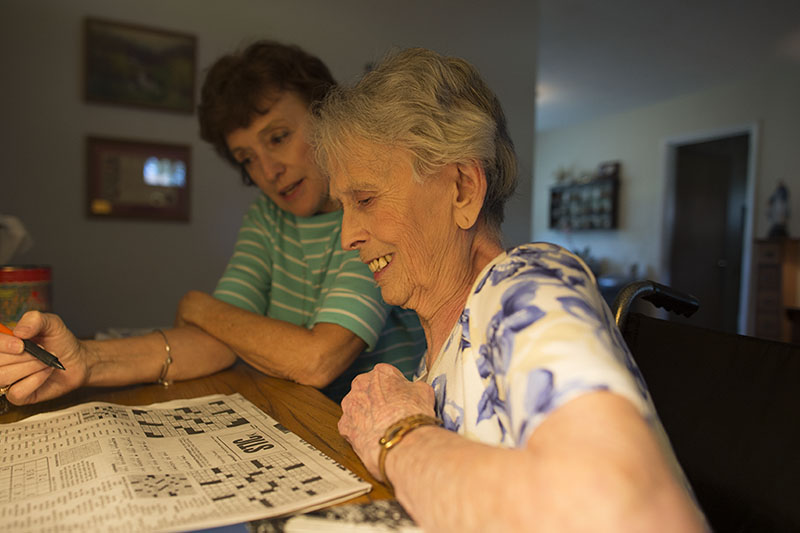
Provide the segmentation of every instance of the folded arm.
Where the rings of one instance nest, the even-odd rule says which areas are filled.
[[[214,337],[228,346],[243,359],[266,374],[321,388],[327,385],[342,373],[366,347],[366,343],[359,337],[344,327],[330,323],[319,323],[310,328],[303,327],[250,312],[217,299],[210,295],[196,291],[190,291],[181,301],[178,312],[178,323],[192,325]]]

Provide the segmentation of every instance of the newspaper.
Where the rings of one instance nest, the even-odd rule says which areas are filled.
[[[239,394],[213,396],[134,407],[101,402],[87,403],[60,411],[38,415],[16,423],[0,425],[0,521],[2,532],[91,531],[126,532],[151,531],[173,531],[213,527],[314,509],[367,493],[371,486],[272,419]]]
[[[250,522],[247,529],[251,533],[316,533],[320,532],[331,533],[421,533],[422,529],[417,525],[397,500],[379,500],[364,504],[348,504],[314,511],[285,518],[273,518]]]

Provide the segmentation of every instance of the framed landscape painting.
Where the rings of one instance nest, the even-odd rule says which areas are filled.
[[[196,38],[191,35],[134,25],[91,18],[86,18],[84,32],[85,64],[84,88],[86,101],[90,102],[142,107],[189,113],[194,111],[196,62]]]

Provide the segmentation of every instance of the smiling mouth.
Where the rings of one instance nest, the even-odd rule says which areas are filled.
[[[392,254],[388,254],[374,259],[367,264],[369,268],[372,273],[376,273],[382,271],[392,260],[393,256]]]

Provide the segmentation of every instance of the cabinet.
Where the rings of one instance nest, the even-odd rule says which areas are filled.
[[[755,274],[756,278],[755,303],[755,336],[789,342],[791,338],[791,326],[786,309],[798,306],[797,278],[800,271],[800,239],[768,239],[756,241]]]

